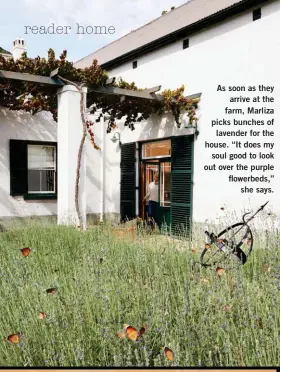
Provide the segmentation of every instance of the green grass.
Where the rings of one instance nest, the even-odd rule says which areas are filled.
[[[266,245],[264,235],[257,234],[253,253],[244,267],[235,271],[226,272],[219,278],[213,270],[203,268],[194,262],[199,260],[199,254],[193,254],[191,248],[202,249],[203,232],[195,233],[193,245],[186,242],[181,243],[158,235],[139,237],[134,241],[114,240],[110,227],[97,227],[82,233],[70,227],[43,227],[34,225],[21,229],[12,230],[0,235],[0,335],[2,339],[13,333],[22,332],[23,337],[19,345],[0,341],[0,366],[218,366],[279,366],[279,234],[273,234]],[[117,337],[116,332],[122,329],[124,322],[138,328],[147,323],[148,329],[139,343]],[[174,359],[171,363],[164,356],[160,348],[166,345],[174,351]],[[23,247],[29,247],[33,250],[27,258],[23,257],[18,249]],[[45,293],[49,287],[58,287],[57,293],[53,295]],[[43,310],[48,316],[43,320],[39,320],[39,314]],[[263,263],[271,269],[268,273],[262,269]],[[231,307],[229,311],[224,311],[225,304]],[[263,328],[257,325],[260,317]]]

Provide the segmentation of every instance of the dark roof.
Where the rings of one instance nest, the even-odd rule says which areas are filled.
[[[105,69],[110,69],[148,53],[169,44],[186,37],[190,34],[212,25],[260,4],[269,0],[191,0],[186,3],[176,8],[147,24],[131,32],[117,40],[94,52],[78,61],[74,65],[78,68],[83,68],[91,65],[94,58],[96,58],[101,66]]]
[[[10,52],[6,50],[1,47],[0,48],[0,54],[7,54],[11,55],[11,53]]]

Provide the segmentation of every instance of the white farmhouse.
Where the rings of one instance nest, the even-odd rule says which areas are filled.
[[[159,201],[159,214],[161,219],[174,227],[184,222],[189,226],[191,219],[198,222],[216,219],[222,206],[240,214],[243,209],[258,207],[268,201],[274,212],[279,213],[279,18],[279,1],[229,0],[193,0],[164,14],[155,20],[96,51],[75,63],[76,68],[90,66],[95,57],[111,77],[121,77],[127,81],[134,81],[138,87],[151,87],[161,84],[163,89],[185,86],[185,96],[201,93],[201,99],[198,111],[198,137],[195,128],[190,128],[184,115],[182,128],[177,128],[171,115],[150,117],[147,121],[136,124],[134,132],[124,126],[122,120],[116,122],[118,127],[110,134],[106,134],[106,124],[101,122],[96,124],[94,130],[102,151],[96,151],[87,142],[86,157],[86,214],[100,220],[104,218],[133,218],[137,216],[145,217],[146,207],[142,202],[147,186],[157,171],[160,176]],[[0,108],[1,147],[0,172],[0,218],[31,215],[48,216],[57,214],[57,173],[65,171],[57,167],[57,128],[50,115],[44,112],[31,117],[28,113],[11,112]],[[239,153],[243,154],[247,151],[256,155],[255,166],[273,164],[276,170],[263,173],[259,170],[245,171],[236,169],[235,165],[239,161],[229,159],[224,153]],[[236,137],[218,136],[219,132],[232,129],[243,132],[250,129],[251,122],[253,131],[275,130],[275,137],[248,137],[249,148],[238,149],[232,141],[247,140],[236,133]],[[265,94],[274,98],[274,103],[244,103],[244,97],[262,96],[264,91],[248,92],[248,86],[254,86],[265,90]],[[251,145],[261,141],[275,143],[271,152],[275,159],[259,159],[260,149]],[[256,177],[265,174],[271,180],[268,184],[239,181],[238,176]],[[273,116],[266,113],[247,114],[247,106],[256,108],[269,107],[275,111]],[[234,120],[242,119],[234,109],[244,109],[246,113],[244,125],[234,125]],[[225,143],[229,148],[215,148],[213,143]],[[238,97],[239,103],[230,103],[230,97]],[[274,118],[274,126],[266,125],[269,118]],[[264,119],[264,128],[253,123]],[[251,166],[249,162],[243,158],[238,163]],[[228,92],[228,87],[241,87],[232,92]],[[21,167],[12,167],[24,158]],[[226,87],[226,91],[217,90],[219,85]],[[19,171],[24,174],[24,178],[18,177]],[[231,126],[225,124],[229,119]]]

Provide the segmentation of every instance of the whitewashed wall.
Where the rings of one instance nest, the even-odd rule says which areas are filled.
[[[177,88],[184,84],[186,95],[202,92],[202,97],[198,113],[200,134],[195,143],[195,151],[193,217],[196,221],[214,220],[220,212],[221,207],[240,213],[246,207],[255,208],[269,200],[271,206],[275,212],[279,212],[279,55],[279,2],[275,1],[262,7],[262,19],[252,22],[252,10],[234,18],[228,22],[221,24],[190,37],[190,48],[183,50],[181,41],[160,50],[138,59],[138,65],[137,69],[132,69],[132,62],[126,64],[111,71],[110,76],[120,76],[129,81],[133,81],[140,87],[150,87],[161,84],[163,89],[168,88]],[[204,148],[205,141],[214,142],[221,141],[215,135],[215,129],[211,127],[210,123],[212,119],[224,117],[224,107],[240,107],[240,105],[230,104],[228,94],[216,92],[218,84],[229,86],[236,85],[256,85],[261,84],[275,86],[275,108],[276,112],[275,121],[275,160],[276,174],[271,186],[275,190],[273,194],[262,195],[258,194],[241,194],[240,189],[243,185],[229,183],[226,175],[219,171],[211,172],[202,170],[205,164],[214,164],[209,155],[214,151]],[[119,123],[119,129],[122,143],[166,137],[179,134],[187,134],[185,129],[178,130],[170,117],[158,118],[152,118],[143,124],[136,124],[136,128],[133,132]],[[107,135],[106,178],[106,194],[105,211],[110,212],[119,212],[120,151],[117,144],[113,144],[110,140],[114,134]],[[241,172],[231,171],[232,175],[246,175]],[[267,115],[261,116],[257,115],[256,119],[268,119]],[[246,92],[233,95],[246,95],[250,93]],[[218,129],[230,129],[230,127],[219,127]],[[254,136],[251,141],[258,142]],[[227,119],[237,118],[231,115]],[[228,160],[224,164],[233,164]],[[248,187],[257,187],[256,183]],[[269,184],[264,184],[263,187],[269,187]],[[266,104],[258,104],[259,108]],[[259,149],[251,151],[257,153]],[[264,164],[268,161],[260,161]]]

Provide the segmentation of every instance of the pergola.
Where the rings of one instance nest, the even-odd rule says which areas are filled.
[[[56,69],[48,76],[35,75],[24,73],[0,70],[0,82],[4,80],[8,80],[31,83],[46,86],[50,89],[54,89],[54,93],[56,93],[58,98],[58,114],[57,137],[58,147],[57,162],[59,171],[57,177],[57,212],[58,224],[63,224],[78,225],[78,219],[75,207],[75,188],[77,157],[80,142],[82,134],[82,122],[80,108],[80,93],[76,87],[63,81],[59,76],[59,69]],[[155,93],[161,89],[161,85],[140,91],[125,89],[113,86],[114,78],[109,78],[106,83],[105,86],[82,88],[87,98],[87,93],[98,95],[110,95],[119,96],[121,100],[128,98],[156,101],[162,101],[164,97]],[[81,160],[79,190],[79,204],[84,226],[86,226],[86,158],[84,149]],[[91,101],[86,99],[85,111],[91,111]],[[200,98],[201,92],[185,97],[191,99]]]

